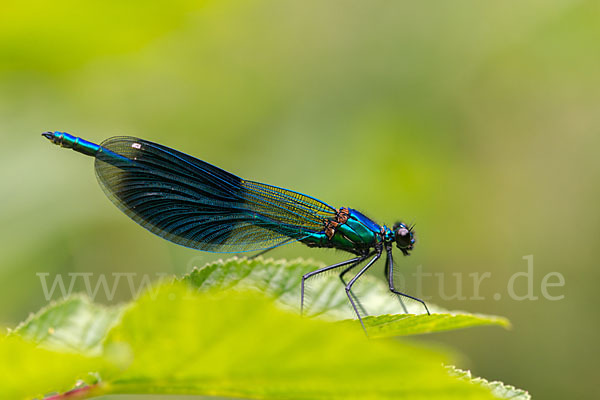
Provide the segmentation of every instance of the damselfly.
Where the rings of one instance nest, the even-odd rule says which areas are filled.
[[[307,279],[324,272],[343,267],[340,276],[351,304],[364,330],[364,324],[359,311],[362,307],[352,292],[353,285],[382,255],[385,249],[386,263],[385,272],[390,291],[398,296],[403,307],[401,296],[420,302],[429,314],[426,304],[421,300],[396,290],[394,286],[394,265],[391,248],[394,244],[406,256],[413,249],[415,241],[413,229],[402,222],[396,223],[392,229],[379,225],[358,211],[345,207],[337,209],[315,198],[293,191],[243,179],[201,160],[159,144],[132,137],[112,137],[98,145],[63,132],[46,132],[41,134],[55,144],[95,158],[95,169],[98,180],[104,192],[116,206],[141,226],[159,236],[182,246],[210,252],[228,252],[265,251],[296,240],[310,247],[333,248],[353,254],[353,258],[305,274],[301,281],[301,311],[304,305],[304,288]],[[343,276],[366,261],[366,263],[353,278],[346,282]]]

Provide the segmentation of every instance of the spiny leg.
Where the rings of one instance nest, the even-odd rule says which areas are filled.
[[[387,260],[389,267],[389,288],[391,292],[399,296],[403,296],[412,299],[421,303],[424,307],[428,315],[431,315],[426,304],[423,300],[417,298],[398,291],[394,289],[393,274],[393,268],[394,266],[391,252],[391,248],[388,249],[386,249],[387,255]]]
[[[346,293],[357,316],[365,333],[368,337],[367,331],[364,324],[356,305],[352,298],[351,294],[351,290],[353,285],[374,263],[376,261],[380,258],[381,254],[381,249],[379,249],[376,255],[356,274],[350,281],[346,286]]]
[[[347,283],[344,278],[344,274],[345,275],[360,264],[361,263],[357,262],[353,264],[344,269],[339,275],[339,277],[345,287]],[[369,314],[367,312],[360,302],[357,296],[352,292],[350,292],[351,295],[358,306],[360,310],[365,316]],[[366,256],[366,257],[370,257],[375,253],[371,253]]]
[[[389,266],[394,264],[393,263],[392,251],[391,247],[386,247],[386,252],[387,254],[385,268],[384,273],[387,278],[388,278],[389,282],[393,282],[394,277],[393,274],[393,269]],[[409,314],[405,304],[400,295],[396,294],[396,296],[405,314]]]
[[[303,310],[305,287],[305,281],[309,278],[315,275],[337,268],[341,267],[345,265],[362,262],[366,257],[360,256],[352,259],[348,260],[335,264],[321,268],[303,275],[301,285],[301,315],[303,314]]]

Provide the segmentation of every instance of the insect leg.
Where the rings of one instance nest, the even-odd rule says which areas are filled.
[[[303,275],[301,285],[301,316],[303,313],[304,296],[305,288],[305,281],[309,278],[315,275],[337,268],[350,264],[358,263],[364,260],[367,257],[361,256],[348,260],[335,264],[321,268]]]
[[[343,270],[339,275],[339,277],[345,287],[347,283],[344,278],[344,274],[345,275],[360,264],[360,262],[355,262],[357,263],[352,264]],[[364,315],[368,315],[368,314],[365,309],[360,302],[357,296],[352,292],[350,292],[350,293],[357,305],[360,310]],[[370,257],[375,253],[371,253],[366,256],[366,257]]]
[[[380,258],[381,254],[381,249],[379,249],[377,253],[350,281],[346,286],[346,293],[357,316],[366,335],[367,332],[362,319],[355,303],[351,295],[351,290],[354,283]]]
[[[417,298],[398,291],[394,289],[393,274],[393,266],[394,266],[392,257],[392,253],[391,248],[388,249],[386,249],[387,255],[387,262],[389,266],[389,271],[388,275],[389,283],[389,288],[391,292],[399,296],[403,296],[412,299],[421,303],[424,307],[428,315],[431,315],[426,304],[423,300]]]
[[[384,274],[388,279],[391,282],[393,282],[393,268],[390,268],[390,265],[393,265],[392,251],[390,247],[386,247],[386,250],[387,254],[385,267]],[[406,314],[408,314],[408,311],[401,296],[397,294],[396,295],[396,296],[401,306],[405,313]]]

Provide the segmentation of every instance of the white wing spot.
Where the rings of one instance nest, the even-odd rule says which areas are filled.
[[[131,146],[131,147],[139,150],[142,147],[141,144],[137,143],[133,143]]]

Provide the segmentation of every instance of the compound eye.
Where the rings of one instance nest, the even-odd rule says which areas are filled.
[[[402,238],[410,235],[410,232],[406,227],[402,226],[397,230],[397,236],[402,237]]]
[[[410,248],[412,244],[412,235],[409,229],[408,229],[403,225],[402,225],[395,231],[396,241],[396,242],[399,248]]]

